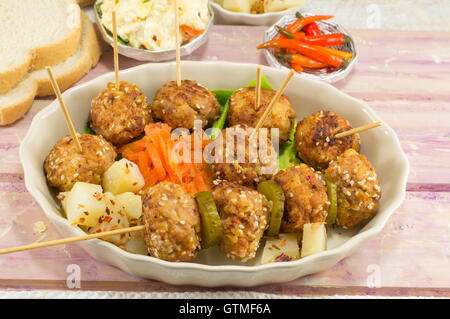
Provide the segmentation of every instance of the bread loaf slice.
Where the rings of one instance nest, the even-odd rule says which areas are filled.
[[[102,52],[101,46],[93,25],[87,16],[83,12],[82,17],[82,35],[80,44],[76,52],[63,62],[52,67],[53,72],[61,90],[65,90],[75,83],[88,72],[91,68],[97,64]],[[0,94],[0,125],[7,125],[12,123],[21,118],[28,110],[36,96],[45,96],[54,94],[45,68],[30,73],[27,77],[11,90],[4,94]]]
[[[2,39],[0,43],[0,93],[7,92],[17,85],[31,71],[40,69],[48,65],[52,66],[62,62],[74,54],[79,45],[81,37],[81,12],[80,8],[75,0],[0,0],[0,29],[2,33]]]

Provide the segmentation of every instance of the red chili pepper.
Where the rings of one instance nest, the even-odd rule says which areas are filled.
[[[319,62],[315,60],[300,54],[279,53],[277,56],[280,60],[286,63],[293,64],[297,64],[303,66],[301,67],[315,68],[315,69],[327,67],[328,65],[322,62]]]
[[[301,73],[303,72],[303,68],[300,64],[292,63],[291,64],[292,69],[294,69],[297,73]]]
[[[333,55],[338,56],[346,60],[348,60],[352,58],[354,53],[342,51],[336,50],[329,48],[318,46],[315,47],[318,49],[327,52]]]
[[[318,21],[323,20],[334,18],[334,16],[328,15],[316,15],[318,16],[314,16],[304,17],[300,18],[286,28],[286,30],[290,32],[295,33],[301,30],[307,25],[314,22]]]
[[[341,34],[325,34],[327,35],[311,36],[296,36],[296,39],[302,42],[313,45],[324,46],[324,47],[341,45],[350,41],[349,37],[345,35]]]
[[[307,36],[317,36],[322,35],[322,33],[317,23],[314,22],[309,24],[304,27],[304,31]]]
[[[261,49],[273,48],[284,49],[291,49],[295,50],[300,53],[313,59],[331,66],[338,68],[346,63],[344,59],[338,56],[330,54],[331,53],[319,49],[307,44],[291,39],[282,39],[278,40],[274,40],[266,42],[256,48]]]

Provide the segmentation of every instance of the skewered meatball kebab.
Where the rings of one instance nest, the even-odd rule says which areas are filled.
[[[134,84],[119,80],[119,64],[117,42],[117,30],[116,13],[114,9],[113,14],[114,61],[115,81],[107,84],[107,88],[104,90],[92,101],[90,115],[90,128],[98,135],[102,136],[114,145],[120,145],[125,144],[138,137],[143,133],[146,125],[152,121],[151,111],[146,102],[146,98],[138,87]]]

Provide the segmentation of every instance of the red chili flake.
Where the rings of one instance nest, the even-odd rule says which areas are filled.
[[[97,233],[99,233],[103,231],[101,229],[97,229],[96,232]]]
[[[282,255],[277,256],[274,261],[277,262],[282,262],[291,261],[292,259],[291,257],[285,254],[280,254]]]
[[[307,175],[307,177],[306,178],[309,183],[312,183],[312,176],[311,175]]]
[[[85,222],[85,218],[81,218],[79,219],[80,223],[81,223]]]
[[[114,205],[116,204],[114,200],[110,200],[111,204]]]
[[[105,216],[104,218],[103,216],[103,221],[105,222],[109,222],[108,223],[112,220],[112,217],[110,216]]]

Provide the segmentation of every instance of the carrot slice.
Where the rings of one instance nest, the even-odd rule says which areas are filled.
[[[145,127],[145,136],[141,140],[122,146],[119,150],[123,157],[135,162],[138,166],[146,182],[145,188],[150,187],[162,181],[169,181],[181,185],[187,192],[194,193],[211,190],[212,184],[212,180],[209,168],[204,162],[200,163],[193,163],[194,157],[183,158],[183,151],[189,151],[189,155],[193,155],[194,151],[200,152],[203,156],[203,149],[210,143],[203,131],[201,143],[195,142],[193,136],[182,137],[177,141],[172,140],[171,133],[171,129],[167,124],[161,123],[151,123]]]
[[[162,163],[161,158],[155,146],[154,148],[151,144],[147,149],[147,153],[153,165],[154,171],[156,175],[157,180],[164,180],[166,176],[166,172]]]

